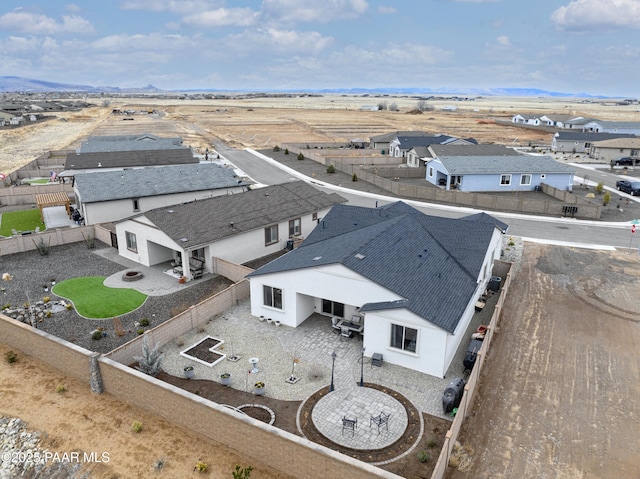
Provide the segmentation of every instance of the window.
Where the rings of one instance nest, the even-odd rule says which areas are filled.
[[[273,308],[283,310],[282,297],[282,289],[263,285],[263,302],[265,306],[268,306]]]
[[[434,173],[433,167],[429,167],[429,177],[433,177],[433,173]]]
[[[133,211],[136,212],[140,211],[139,198],[135,198],[131,201],[133,202]]]
[[[133,252],[138,252],[137,247],[137,243],[136,236],[135,234],[130,232],[126,232],[126,239],[127,249]]]
[[[415,353],[417,349],[417,339],[418,331],[415,329],[393,324],[391,326],[391,337],[390,346],[393,348],[400,349],[404,351]]]
[[[302,219],[299,218],[292,220],[289,221],[289,237],[295,236],[299,236],[301,233],[301,220]]]
[[[318,221],[318,213],[316,212],[315,211],[312,215],[312,221]]]
[[[344,303],[334,302],[326,299],[322,299],[322,312],[329,315],[334,316],[342,318],[344,317]]]
[[[522,174],[521,177],[520,185],[530,185],[531,183],[531,175],[529,174]]]
[[[205,257],[204,248],[200,248],[192,251],[192,257],[203,262],[205,262]]]
[[[500,185],[503,186],[509,186],[511,183],[511,175],[509,174],[502,174],[500,180]]]
[[[265,228],[265,245],[270,245],[278,242],[278,225],[274,225]]]

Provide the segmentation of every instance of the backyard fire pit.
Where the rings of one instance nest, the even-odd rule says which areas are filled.
[[[136,281],[142,279],[143,275],[143,273],[139,271],[128,271],[124,273],[122,277],[123,281],[129,281],[127,282]]]

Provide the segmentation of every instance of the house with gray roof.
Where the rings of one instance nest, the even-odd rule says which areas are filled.
[[[593,144],[600,141],[622,138],[633,138],[637,135],[622,133],[600,133],[576,131],[559,131],[553,135],[551,143],[551,150],[555,152],[578,153],[589,153]]]
[[[468,339],[466,331],[474,312],[476,303],[487,287],[495,260],[500,257],[502,235],[508,226],[485,213],[457,219],[426,215],[401,201],[376,208],[356,207],[342,204],[334,206],[299,247],[249,274],[252,315],[269,317],[291,327],[297,327],[313,314],[318,313],[327,317],[327,327],[331,327],[333,318],[358,318],[362,327],[363,345],[368,356],[379,353],[384,361],[443,378],[460,344]]]
[[[120,151],[152,150],[175,149],[185,149],[182,138],[178,137],[172,137],[166,138],[148,133],[135,135],[120,135],[90,136],[86,141],[82,143],[76,153],[90,153]]]
[[[561,190],[572,191],[574,168],[558,162],[549,156],[513,154],[508,156],[439,156],[427,162],[426,167],[426,180],[434,185],[442,187],[448,190],[455,189],[468,192],[489,192],[532,191],[539,188],[542,182]]]
[[[407,157],[407,165],[413,167],[419,167],[419,162],[417,157],[408,158],[407,155],[413,148],[424,146],[428,147],[433,144],[478,144],[474,139],[462,139],[441,134],[434,135],[424,134],[422,135],[402,136],[398,136],[389,143],[389,156],[400,158]]]
[[[156,208],[223,195],[235,194],[246,190],[250,183],[237,177],[233,170],[214,164],[201,164],[101,171],[94,171],[76,174],[73,186],[76,200],[76,205],[88,225],[115,221]]]
[[[596,141],[592,143],[589,152],[589,156],[605,162],[610,163],[621,157],[630,157],[636,164],[640,158],[640,137],[635,136],[631,137],[616,138],[607,140]]]
[[[213,272],[215,257],[239,264],[290,248],[308,235],[333,205],[347,201],[337,194],[327,194],[302,181],[288,183],[260,188],[250,189],[242,193],[215,197],[153,209],[116,222],[115,226],[119,255],[148,266],[174,261],[175,265],[202,263],[205,272]],[[189,279],[193,276],[190,268],[184,268],[179,272]]]

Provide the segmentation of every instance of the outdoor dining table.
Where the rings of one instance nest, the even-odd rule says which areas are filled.
[[[343,320],[339,322],[338,322],[337,326],[341,328],[346,328],[352,331],[360,333],[363,331],[364,327],[363,323],[358,323],[347,320]]]

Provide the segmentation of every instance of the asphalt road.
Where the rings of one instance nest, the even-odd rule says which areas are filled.
[[[577,247],[598,248],[638,248],[640,241],[640,230],[636,235],[632,234],[629,222],[607,222],[580,220],[571,218],[562,218],[491,212],[492,215],[510,225],[508,233],[529,240]],[[274,161],[268,161],[247,151],[234,149],[219,143],[216,147],[216,151],[239,169],[243,171],[256,182],[267,185],[278,184],[299,179],[309,181],[322,190],[337,192],[348,200],[351,205],[373,207],[398,200],[387,195],[377,195],[328,184],[321,185],[318,181],[303,176]],[[472,209],[413,201],[403,200],[427,214],[456,218],[479,212]],[[577,177],[581,174],[586,175],[589,181],[604,181],[607,187],[614,189],[618,170],[612,173],[606,168],[586,167],[575,165],[578,170]]]

